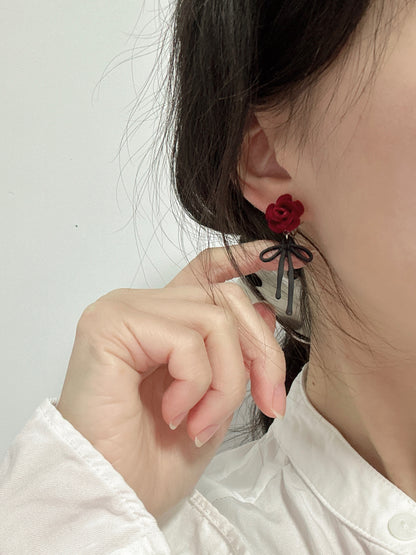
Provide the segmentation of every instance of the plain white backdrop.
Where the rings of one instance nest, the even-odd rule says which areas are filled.
[[[160,199],[154,196],[154,184],[150,181],[135,211],[134,204],[135,181],[141,186],[148,168],[145,153],[155,129],[151,111],[158,107],[155,93],[162,84],[153,71],[165,17],[169,10],[168,3],[157,0],[114,0],[110,2],[75,0],[70,2],[14,0],[2,3],[2,16],[0,20],[1,66],[0,109],[1,133],[1,188],[0,219],[1,241],[0,459],[16,435],[44,398],[59,396],[73,345],[77,323],[84,308],[109,291],[123,287],[162,287],[205,246],[203,240],[194,241],[192,223],[188,220],[186,234],[181,232],[171,211],[168,179],[159,183]],[[148,86],[133,120],[128,119],[139,92]],[[131,138],[128,148],[125,141],[127,127]],[[140,121],[144,121],[137,133],[132,132]]]

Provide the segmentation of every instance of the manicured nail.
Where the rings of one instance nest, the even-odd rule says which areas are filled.
[[[281,420],[284,418],[285,411],[286,407],[286,392],[285,385],[286,384],[282,383],[274,387],[273,393],[272,406],[272,412],[274,413],[275,417]]]
[[[186,416],[187,412],[185,412],[180,414],[170,422],[169,427],[173,430],[175,430],[177,428],[184,418]]]
[[[195,443],[196,447],[200,447],[206,443],[215,433],[218,429],[219,429],[220,425],[213,425],[206,428],[199,433],[195,439]]]

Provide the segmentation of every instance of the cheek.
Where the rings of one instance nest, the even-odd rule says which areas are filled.
[[[408,325],[415,329],[413,314],[416,309],[416,296],[413,291],[416,278],[416,114],[414,99],[416,95],[416,71],[414,82],[407,81],[405,86],[402,77],[392,84],[391,75],[387,74],[377,81],[371,98],[364,108],[364,103],[349,113],[325,145],[320,146],[319,151],[324,154],[314,174],[319,195],[313,198],[313,218],[317,223],[318,239],[326,255],[350,293],[369,314],[381,313],[381,318],[401,327],[408,314]]]

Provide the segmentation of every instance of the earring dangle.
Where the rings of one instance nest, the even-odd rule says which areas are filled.
[[[259,258],[264,262],[270,262],[280,255],[277,280],[276,299],[281,299],[281,286],[283,277],[285,260],[288,259],[288,278],[289,282],[288,291],[288,302],[286,310],[286,315],[292,315],[292,311],[294,287],[294,270],[291,255],[295,256],[299,259],[307,263],[313,261],[313,256],[310,250],[305,247],[296,244],[293,238],[296,233],[295,229],[300,225],[300,217],[304,211],[303,204],[297,200],[292,202],[292,195],[288,194],[284,194],[279,197],[276,202],[269,205],[266,210],[265,215],[269,228],[276,233],[284,233],[284,237],[281,243],[272,246],[265,249],[260,253]],[[269,252],[273,252],[272,256],[266,257]]]

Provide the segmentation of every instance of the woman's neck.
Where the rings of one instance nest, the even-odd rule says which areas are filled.
[[[355,450],[382,475],[398,487],[416,502],[416,355],[413,363],[403,363],[396,358],[394,365],[384,360],[372,365],[365,361],[360,365],[350,356],[346,357],[341,355],[342,350],[330,346],[327,341],[325,350],[319,349],[319,360],[314,355],[316,349],[311,349],[311,357],[307,368],[306,385],[306,393],[311,403],[321,415],[334,425]],[[325,361],[326,370],[322,370],[321,360]]]

